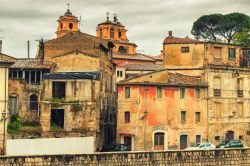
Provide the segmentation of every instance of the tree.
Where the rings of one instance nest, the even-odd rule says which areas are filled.
[[[218,40],[217,39],[216,33],[218,32],[219,24],[220,23],[223,16],[224,15],[218,14],[210,14],[212,15],[207,15],[201,16],[198,20],[194,22],[193,27],[191,33],[198,39],[206,39],[214,41]]]
[[[250,35],[249,30],[245,28],[246,29],[244,29],[240,32],[234,35],[233,39],[233,43],[237,44],[243,47],[250,47]]]
[[[216,14],[206,15],[202,16],[195,21],[193,25],[191,33],[197,38],[202,38],[206,40],[216,41],[221,38],[225,39],[230,43],[232,42],[233,36],[240,32],[245,28],[250,30],[250,17],[247,15],[240,13],[231,13],[226,15]]]

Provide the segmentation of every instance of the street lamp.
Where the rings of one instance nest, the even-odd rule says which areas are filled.
[[[6,154],[5,153],[5,149],[6,135],[5,137],[6,133],[6,120],[8,119],[7,116],[7,112],[4,110],[3,109],[2,115],[2,119],[1,119],[4,123],[3,139],[3,145],[2,143],[3,149],[1,152],[2,155]]]

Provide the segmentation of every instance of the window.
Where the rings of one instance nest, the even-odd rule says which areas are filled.
[[[60,29],[63,29],[63,23],[60,24]]]
[[[200,90],[201,89],[197,88],[195,90],[195,95],[196,99],[200,99]]]
[[[239,135],[239,140],[243,141],[243,135]]]
[[[200,123],[200,112],[195,112],[195,122],[196,124]]]
[[[17,96],[16,95],[14,96],[10,96],[9,99],[9,109],[10,115],[14,115],[18,114],[18,109]]]
[[[123,71],[117,71],[117,77],[123,77]]]
[[[65,82],[53,82],[52,91],[52,97],[55,98],[65,98]]]
[[[154,150],[164,150],[164,133],[160,132],[158,132],[154,134]]]
[[[125,47],[121,46],[118,48],[118,52],[122,54],[127,54],[127,49]]]
[[[221,96],[221,78],[219,77],[214,77],[213,83],[214,89],[214,96]]]
[[[23,77],[23,71],[19,71],[21,70],[17,71],[10,71],[9,73],[9,77],[13,79],[22,79]]]
[[[157,87],[157,98],[160,99],[162,98],[162,87]]]
[[[69,28],[72,29],[73,29],[73,24],[71,23],[69,23]]]
[[[189,47],[181,47],[181,52],[184,53],[188,53],[189,51]]]
[[[121,38],[122,34],[120,30],[119,33],[119,38]]]
[[[196,135],[196,144],[200,144],[201,142],[201,135]]]
[[[129,113],[128,111],[124,113],[125,119],[125,123],[130,123],[130,111]]]
[[[36,94],[32,94],[30,97],[29,101],[30,105],[29,103],[29,109],[33,111],[37,111],[38,109],[38,98]]]
[[[236,49],[234,48],[228,48],[228,58],[231,59],[235,59],[236,57]]]
[[[241,78],[237,78],[237,96],[239,97],[243,97],[243,79]]]
[[[110,30],[110,38],[114,38],[114,29],[112,27]]]
[[[124,136],[124,145],[128,146],[128,150],[130,151],[132,146],[132,140],[131,136]]]
[[[215,140],[218,141],[220,141],[220,136],[215,136]]]
[[[130,98],[130,87],[125,87],[125,98]]]
[[[180,88],[180,98],[183,99],[185,98],[185,88]]]
[[[186,123],[186,111],[181,111],[181,123]]]

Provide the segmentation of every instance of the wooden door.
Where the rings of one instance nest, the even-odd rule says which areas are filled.
[[[188,140],[188,136],[186,135],[181,135],[180,138],[180,149],[184,149],[187,148]]]
[[[160,133],[155,133],[154,136],[154,150],[164,150],[164,133],[158,132]]]

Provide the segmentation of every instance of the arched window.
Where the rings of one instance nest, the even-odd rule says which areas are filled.
[[[103,36],[103,32],[101,28],[100,30],[100,38],[104,37]]]
[[[70,30],[71,29],[73,29],[73,24],[71,22],[69,25]]]
[[[122,34],[120,30],[119,33],[119,38],[121,38]]]
[[[12,94],[9,98],[9,111],[10,115],[14,115],[18,114],[18,96],[16,94]]]
[[[29,109],[33,111],[37,111],[38,109],[38,98],[36,94],[32,94],[30,97],[29,104]]]
[[[118,52],[123,54],[127,54],[127,49],[125,47],[121,46],[118,48]]]
[[[61,29],[63,29],[63,23],[61,23],[60,26]]]
[[[114,29],[112,27],[110,30],[110,38],[114,38]]]
[[[154,134],[154,150],[164,150],[164,141],[165,137],[164,139],[164,133],[162,132],[158,132]]]

